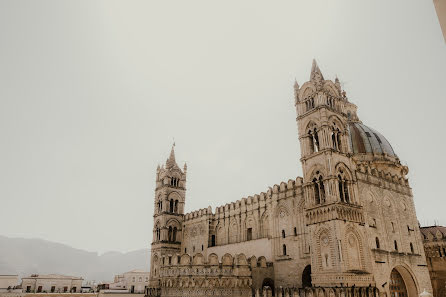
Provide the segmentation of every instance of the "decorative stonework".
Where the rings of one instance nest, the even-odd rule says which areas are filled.
[[[300,86],[294,83],[294,92],[303,176],[273,185],[262,192],[218,207],[213,211],[211,206],[184,214],[186,167],[182,171],[176,163],[173,150],[165,166],[157,168],[157,187],[155,195],[155,226],[159,227],[160,233],[155,229],[152,247],[151,278],[147,296],[272,296],[273,288],[277,297],[373,297],[390,295],[390,276],[397,268],[408,287],[409,297],[414,297],[425,288],[431,292],[431,287],[411,190],[407,177],[409,167],[402,165],[385,136],[359,122],[356,105],[349,101],[339,79],[333,81],[325,79],[318,65],[314,61],[309,81]],[[169,210],[171,200],[178,201],[178,212]],[[294,289],[313,285],[321,288]],[[176,230],[176,242],[169,241]],[[432,248],[427,248],[429,254],[436,254]],[[439,237],[435,234],[427,236]]]

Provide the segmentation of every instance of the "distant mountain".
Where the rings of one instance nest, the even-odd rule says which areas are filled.
[[[0,274],[17,274],[21,277],[36,273],[39,274],[48,274],[52,273],[78,276],[82,276],[85,280],[108,281],[112,281],[114,275],[136,269],[148,270],[149,264],[149,252],[147,248],[126,253],[114,252],[107,252],[100,256],[96,253],[73,248],[69,246],[40,239],[8,238],[10,237],[0,236]]]

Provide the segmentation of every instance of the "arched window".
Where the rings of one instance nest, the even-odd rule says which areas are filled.
[[[162,200],[159,200],[158,203],[158,209],[161,213],[162,209]]]
[[[170,186],[177,187],[179,186],[179,178],[173,177],[172,177],[170,181]]]
[[[318,181],[319,185],[320,193],[321,202],[324,203],[325,201],[325,193],[324,182],[322,176],[319,176],[319,180]]]
[[[394,240],[394,247],[395,251],[398,251],[398,245],[396,240]]]
[[[176,200],[175,199],[174,208],[174,212],[177,213],[178,213],[178,202],[180,201]]]
[[[308,98],[305,102],[306,107],[306,111],[308,111],[314,108],[314,98]]]
[[[412,243],[410,243],[410,249],[412,254],[414,254],[414,248]]]
[[[380,249],[380,244],[379,239],[377,236],[375,239],[376,245],[376,249]]]
[[[334,106],[333,101],[333,97],[329,96],[327,100],[328,102],[328,107],[329,105],[332,109]]]
[[[316,174],[317,175],[313,180],[314,196],[315,200],[315,204],[320,204],[325,202],[325,190],[323,178],[319,173],[319,171],[317,171]]]
[[[286,245],[284,243],[282,247],[283,251],[283,255],[287,255]]]
[[[168,231],[168,241],[171,242],[172,240],[172,228],[173,227],[169,226]]]
[[[340,199],[341,201],[346,203],[350,203],[349,183],[346,177],[346,175],[343,171],[342,168],[340,171],[339,169],[338,180],[338,186]]]
[[[159,241],[160,241],[161,237],[161,231],[159,226],[157,224],[156,229],[156,240]]]
[[[172,242],[176,242],[177,228],[178,227],[174,227],[173,230],[172,238]]]
[[[313,180],[314,188],[315,204],[319,204],[321,203],[320,199],[320,195],[318,181],[315,177]]]
[[[309,149],[310,153],[314,153],[315,151],[315,146],[314,139],[311,129],[308,133],[309,137],[308,136],[309,144]]]
[[[172,198],[170,201],[170,203],[169,212],[173,213],[174,211],[174,202]]]
[[[334,150],[341,151],[342,153],[342,147],[341,138],[342,134],[338,126],[337,126],[335,122],[333,122],[333,124],[331,128],[332,131],[331,132],[332,146]]]
[[[285,238],[286,237],[285,230],[282,230],[282,238]]]
[[[294,235],[297,236],[297,229],[298,228],[294,227]]]

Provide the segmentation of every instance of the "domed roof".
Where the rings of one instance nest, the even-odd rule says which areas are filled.
[[[349,142],[350,148],[353,153],[367,153],[382,154],[386,154],[393,157],[397,157],[392,147],[385,137],[375,130],[364,125],[358,122],[351,122],[348,124],[349,136]]]

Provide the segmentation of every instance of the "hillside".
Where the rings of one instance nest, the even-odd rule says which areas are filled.
[[[148,270],[149,260],[149,252],[147,248],[126,253],[114,252],[109,252],[99,255],[96,253],[73,248],[66,245],[39,239],[8,238],[10,237],[0,236],[0,274],[17,274],[20,276],[27,276],[34,273],[41,274],[46,274],[53,273],[80,276],[87,280],[108,281],[113,280],[113,275],[136,269]]]

